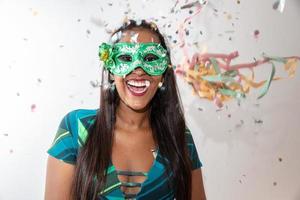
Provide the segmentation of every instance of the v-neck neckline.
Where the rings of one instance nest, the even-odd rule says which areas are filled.
[[[148,182],[152,180],[149,179],[152,178],[148,175],[152,174],[152,172],[154,169],[158,161],[157,160],[157,159],[159,155],[159,149],[157,149],[156,153],[156,157],[155,157],[151,166],[148,172],[144,172],[142,173],[147,173],[146,179],[141,183],[140,189],[138,193],[136,195],[136,200],[140,194],[143,190],[143,186]],[[116,168],[112,161],[110,161],[110,167],[112,171],[114,177],[117,181],[116,185],[117,183],[118,186],[116,190],[122,194],[122,198],[126,199],[125,198],[124,192],[121,190],[121,186],[122,182],[120,180],[118,176],[117,171],[123,171]]]

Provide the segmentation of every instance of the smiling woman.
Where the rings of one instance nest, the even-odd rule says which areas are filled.
[[[164,39],[155,24],[144,21],[137,25],[135,21],[130,20],[113,33],[111,45],[104,43],[100,46],[99,55],[104,64],[102,76],[102,83],[100,108],[96,110],[76,110],[69,113],[64,117],[51,148],[47,151],[50,155],[48,161],[45,199],[74,199],[79,200],[102,199],[143,199],[155,200],[159,199],[196,200],[204,200],[205,196],[201,172],[201,163],[191,134],[186,126],[182,108],[170,59],[170,55]]]

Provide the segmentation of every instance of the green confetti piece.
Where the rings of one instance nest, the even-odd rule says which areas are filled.
[[[235,97],[233,98],[241,99],[246,97],[244,93],[235,91],[234,90],[226,89],[219,89],[218,91],[222,94],[228,96]]]
[[[200,66],[199,64],[195,64],[194,67],[194,71],[197,71],[198,73]]]
[[[284,63],[284,65],[287,61],[287,59],[285,58],[273,56],[268,56],[265,54],[263,54],[263,57],[271,60],[272,61],[281,62],[279,63]]]
[[[222,75],[223,74],[220,74],[216,75],[211,75],[201,76],[201,78],[207,81],[215,83],[221,83],[219,82],[226,83],[237,82],[232,78],[233,77]]]
[[[259,99],[266,95],[266,94],[268,91],[271,83],[275,74],[275,66],[273,62],[269,62],[272,64],[272,71],[268,79],[264,85],[263,86],[261,90],[260,94],[257,99]]]
[[[236,70],[231,70],[224,72],[223,75],[227,76],[234,77],[238,75],[238,71]]]
[[[210,60],[213,66],[216,73],[218,74],[222,73],[221,72],[216,59],[214,58],[210,58]]]

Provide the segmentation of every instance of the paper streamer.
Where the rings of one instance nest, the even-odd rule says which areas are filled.
[[[244,99],[251,88],[260,89],[258,100],[267,94],[273,80],[283,79],[280,77],[275,77],[276,68],[276,64],[284,65],[284,69],[288,73],[288,77],[294,77],[300,56],[282,57],[262,55],[262,59],[247,63],[243,63],[232,65],[231,61],[239,56],[238,50],[228,54],[204,53],[196,53],[190,58],[188,54],[188,47],[185,40],[185,36],[184,32],[186,24],[191,21],[193,17],[197,16],[201,11],[207,2],[203,3],[196,1],[195,2],[187,4],[180,8],[184,9],[192,7],[196,7],[196,12],[192,15],[186,18],[179,25],[178,31],[179,35],[179,47],[182,49],[184,57],[182,63],[175,67],[175,72],[179,75],[183,76],[186,81],[193,86],[193,91],[201,98],[207,99],[214,102],[219,107],[223,107],[223,102],[234,98],[238,100]],[[271,64],[271,72],[267,80],[264,80],[259,82],[255,81],[255,77],[254,68],[267,64]],[[285,1],[281,0],[274,6],[282,12],[284,7]],[[248,76],[241,73],[241,69],[249,69],[252,75]],[[258,35],[260,31],[256,31],[256,35]]]
[[[204,54],[197,53],[192,57],[191,62],[186,62],[176,67],[175,72],[183,76],[187,82],[193,86],[194,92],[198,94],[201,97],[212,101],[219,107],[223,107],[223,102],[234,98],[240,100],[246,97],[246,95],[250,90],[250,88],[261,88],[258,98],[259,99],[266,95],[270,87],[272,81],[282,79],[281,77],[274,77],[276,69],[275,63],[283,64],[285,69],[288,73],[288,77],[294,77],[295,75],[297,65],[300,57],[296,56],[288,57],[275,57],[264,55],[262,59],[251,63],[243,63],[234,65],[230,65],[232,60],[238,57],[239,53],[236,51],[229,54],[220,54],[202,53]],[[257,67],[264,64],[271,64],[271,72],[268,79],[259,82],[255,82],[255,76],[253,68]],[[249,69],[252,74],[248,77],[244,75],[239,71],[242,69]]]

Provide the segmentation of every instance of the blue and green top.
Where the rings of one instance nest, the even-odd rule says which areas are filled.
[[[167,177],[165,171],[166,169],[162,161],[164,159],[158,151],[156,151],[153,164],[148,172],[136,172],[120,171],[116,170],[115,166],[111,163],[107,171],[107,180],[105,188],[101,191],[99,191],[99,200],[113,200],[136,199],[151,200],[174,199],[174,191],[168,187],[168,179],[171,177]],[[83,109],[79,109],[70,112],[62,119],[53,142],[47,153],[52,156],[67,163],[75,165],[77,159],[78,151],[83,145],[89,133],[91,127],[95,121],[98,109],[91,110]],[[190,131],[187,128],[186,132],[187,144],[192,165],[193,170],[201,167],[202,165],[199,159],[195,145]],[[146,176],[144,183],[126,182],[120,182],[117,175],[138,176]],[[140,191],[136,194],[125,194],[121,189],[122,186],[129,187],[139,187]]]

